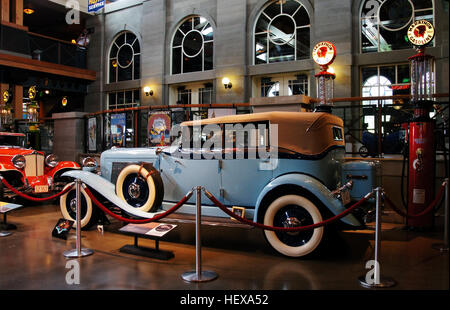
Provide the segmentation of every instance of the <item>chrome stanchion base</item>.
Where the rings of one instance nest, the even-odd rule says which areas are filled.
[[[438,243],[440,244],[434,244],[433,243],[432,248],[440,251],[441,252],[447,252],[449,251],[449,247],[443,243]]]
[[[215,272],[211,271],[202,271],[200,278],[195,270],[190,272],[187,272],[182,275],[183,280],[187,281],[188,282],[197,282],[195,283],[207,282],[212,281],[218,278],[218,276]]]
[[[366,277],[365,275],[359,277],[358,280],[361,286],[365,288],[387,288],[392,287],[396,285],[396,283],[393,279],[386,277],[381,276],[380,279],[380,283],[376,284],[377,283],[370,283],[370,284],[366,282]]]
[[[95,253],[94,252],[94,251],[90,249],[83,248],[80,252],[82,253],[79,256],[77,249],[70,250],[66,251],[63,253],[64,257],[69,258],[77,258],[89,256]]]
[[[0,237],[6,237],[12,235],[12,233],[7,231],[0,231]]]

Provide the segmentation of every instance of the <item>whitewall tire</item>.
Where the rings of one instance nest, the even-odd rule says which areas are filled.
[[[92,201],[91,200],[83,188],[81,187],[81,224],[81,228],[89,228],[96,223],[97,219],[97,213],[93,209]],[[64,218],[75,222],[73,226],[76,229],[76,190],[74,186],[69,192],[65,194],[60,197],[60,206],[61,212]],[[74,182],[65,186],[64,190],[74,185]]]
[[[323,218],[317,206],[305,197],[296,195],[285,195],[273,201],[266,210],[264,217],[264,224],[269,226],[286,227],[306,226],[322,222]],[[301,257],[313,253],[319,246],[323,238],[324,232],[324,227],[312,230],[294,233],[286,232],[282,232],[264,231],[267,240],[274,249],[285,256],[294,257]]]
[[[116,182],[116,190],[117,196],[138,210],[145,212],[153,212],[160,207],[164,193],[162,181],[158,171],[153,168],[150,171],[138,165],[131,165],[124,168],[119,175]]]

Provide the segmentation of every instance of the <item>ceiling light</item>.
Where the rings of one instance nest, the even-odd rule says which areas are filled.
[[[25,14],[30,15],[36,12],[34,11],[36,10],[29,8],[25,8],[24,11]]]

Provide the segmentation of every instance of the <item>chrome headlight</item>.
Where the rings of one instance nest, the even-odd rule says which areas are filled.
[[[26,166],[26,160],[24,156],[22,155],[17,155],[12,158],[12,164],[18,169],[24,169]]]
[[[98,165],[95,159],[91,157],[85,157],[82,162],[82,166],[85,168],[97,168]]]
[[[55,168],[58,164],[59,163],[58,158],[56,155],[52,154],[46,157],[45,162],[46,165],[52,168]]]

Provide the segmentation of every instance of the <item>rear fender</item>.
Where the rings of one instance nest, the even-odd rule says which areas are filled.
[[[307,175],[301,174],[288,174],[279,177],[271,181],[263,190],[260,194],[257,200],[254,221],[256,222],[258,219],[259,210],[261,206],[263,199],[272,191],[283,185],[293,185],[298,186],[306,190],[316,197],[332,214],[337,215],[346,210],[339,199],[335,198],[331,193],[328,188],[319,181]],[[362,224],[351,214],[349,214],[340,221],[352,226],[361,226]]]

